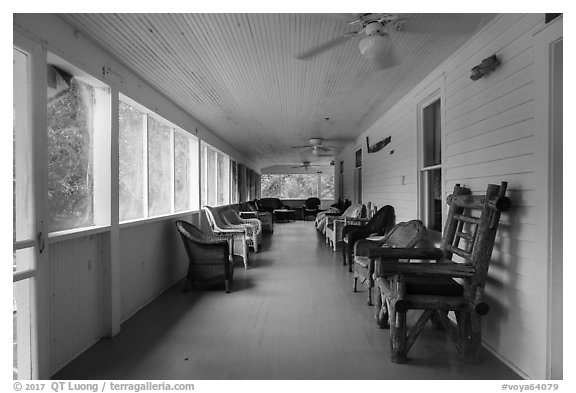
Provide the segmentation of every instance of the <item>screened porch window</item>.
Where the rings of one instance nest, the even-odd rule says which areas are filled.
[[[121,222],[198,209],[199,205],[198,164],[198,139],[126,97],[121,97],[119,108],[119,216]]]
[[[47,94],[48,94],[47,114],[48,130],[48,227],[50,232],[90,226],[94,225],[94,157],[93,153],[95,93],[94,87],[58,68],[51,66],[49,70]]]
[[[285,199],[305,199],[311,197],[318,197],[321,199],[334,199],[334,175],[319,174],[263,174],[261,177],[261,197],[275,197]]]
[[[230,160],[228,156],[208,144],[203,142],[201,146],[202,176],[202,205],[215,206],[225,205],[230,203]]]

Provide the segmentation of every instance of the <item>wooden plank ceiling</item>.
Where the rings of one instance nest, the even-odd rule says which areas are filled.
[[[493,16],[489,14],[407,14],[411,20],[458,21],[473,27],[465,34],[424,34],[391,31],[390,36],[401,63],[393,68],[378,71],[358,50],[358,37],[308,60],[297,60],[296,55],[359,28],[349,25],[343,15],[311,14],[219,14],[62,14],[61,17],[143,78],[243,154],[264,166],[276,164],[297,164],[307,160],[317,163],[328,163],[332,157],[316,157],[308,150],[296,150],[292,146],[308,144],[308,138],[319,137],[336,153],[342,145],[358,136],[420,80],[437,66]]]

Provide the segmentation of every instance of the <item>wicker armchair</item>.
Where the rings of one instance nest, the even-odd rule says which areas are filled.
[[[223,211],[220,214],[223,220],[231,227],[245,228],[247,241],[248,246],[253,248],[254,252],[258,252],[260,243],[262,242],[262,225],[259,219],[255,218],[247,218],[245,219],[240,217],[237,212],[231,209]]]
[[[325,235],[326,243],[330,245],[333,249],[333,251],[336,251],[338,243],[342,242],[342,234],[343,228],[347,225],[353,225],[358,223],[360,218],[365,217],[366,213],[366,206],[360,203],[351,205],[346,211],[339,216],[326,216]]]
[[[257,205],[255,201],[249,201],[244,204],[243,208],[246,209],[239,214],[243,218],[258,218],[261,222],[262,226],[262,230],[265,231],[273,232],[273,213],[266,211],[258,211]]]
[[[316,215],[320,212],[320,208],[321,202],[319,198],[315,197],[311,197],[306,200],[304,205],[302,207],[303,213],[303,218],[305,221],[307,217],[312,217],[315,219]]]
[[[394,207],[387,205],[377,211],[375,215],[367,222],[362,222],[366,225],[347,225],[342,229],[343,248],[343,264],[348,266],[348,270],[352,272],[353,257],[352,257],[355,242],[361,239],[364,239],[372,235],[386,235],[395,224],[395,216]]]
[[[205,214],[213,233],[218,234],[232,234],[234,243],[233,250],[234,255],[242,257],[245,269],[248,269],[248,247],[247,242],[246,229],[231,226],[225,222],[217,211],[212,207],[208,206],[204,206]]]
[[[342,213],[342,209],[341,211],[338,207],[332,206],[327,209],[323,211],[318,213],[315,219],[315,225],[317,230],[323,234],[325,234],[325,230],[326,218],[328,216],[340,216]]]
[[[181,236],[189,261],[185,291],[196,281],[208,283],[225,282],[225,292],[230,293],[232,288],[234,266],[230,250],[233,246],[233,242],[232,235],[227,234],[219,235],[206,234],[195,226],[185,221],[177,220],[176,225],[177,229]]]
[[[379,240],[375,240],[362,239],[357,241],[354,246],[354,280],[353,291],[357,292],[357,285],[358,281],[366,285],[368,294],[367,304],[372,306],[372,290],[374,287],[374,277],[373,279],[375,261],[368,257],[370,250],[383,247],[400,248],[414,248],[426,235],[426,229],[420,220],[411,220],[413,221],[403,222],[396,225],[384,236]]]

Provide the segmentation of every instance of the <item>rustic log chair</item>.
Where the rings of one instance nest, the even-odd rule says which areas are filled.
[[[205,233],[195,226],[185,221],[179,220],[175,222],[177,229],[181,236],[189,261],[186,281],[185,292],[196,281],[208,283],[225,282],[225,290],[228,294],[232,289],[234,264],[231,250],[233,246],[232,234],[223,234],[217,235]]]
[[[401,248],[411,248],[416,246],[426,235],[426,229],[420,220],[412,220],[407,222],[402,222],[396,225],[384,236],[378,240],[361,239],[355,243],[354,250],[354,274],[353,291],[356,292],[358,281],[366,285],[368,294],[367,300],[367,304],[372,306],[372,289],[374,286],[373,272],[374,274],[374,260],[367,257],[370,250],[384,247]]]
[[[384,235],[389,232],[395,224],[395,212],[393,206],[387,205],[379,209],[371,219],[358,219],[358,222],[365,225],[347,225],[343,228],[342,232],[343,248],[342,246],[343,256],[343,265],[348,265],[349,272],[352,272],[353,256],[354,246],[355,242],[361,239],[364,239],[372,235]]]
[[[489,307],[482,298],[492,251],[501,213],[510,207],[511,202],[505,195],[507,183],[503,182],[499,185],[489,185],[485,195],[472,196],[470,190],[457,184],[452,194],[447,199],[449,209],[440,248],[418,249],[404,249],[382,248],[369,251],[369,257],[376,259],[375,272],[375,285],[379,293],[377,297],[377,315],[380,327],[390,327],[392,362],[401,363],[407,361],[407,353],[429,319],[445,328],[456,345],[461,359],[472,364],[478,362],[481,343],[481,316],[487,314]],[[408,331],[406,323],[407,310],[424,310],[415,325]],[[435,260],[437,263],[402,263],[397,259]],[[447,317],[450,311],[454,312],[455,323]]]
[[[259,247],[262,242],[262,222],[257,218],[241,218],[235,210],[231,209],[228,209],[220,212],[220,215],[224,222],[230,227],[246,228],[247,246],[252,247],[255,253],[259,252]]]
[[[233,235],[234,245],[233,250],[234,254],[242,257],[245,269],[248,269],[248,247],[247,242],[246,229],[231,226],[224,222],[214,207],[204,206],[205,215],[209,223],[212,232],[216,234],[229,234]]]

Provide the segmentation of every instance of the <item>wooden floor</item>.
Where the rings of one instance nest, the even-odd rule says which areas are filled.
[[[366,292],[352,293],[352,276],[341,263],[341,252],[333,253],[316,231],[312,222],[297,221],[277,224],[273,235],[265,236],[262,252],[250,254],[250,270],[245,270],[238,266],[234,274],[234,292],[225,295],[222,287],[203,288],[181,293],[183,283],[178,283],[124,324],[121,333],[113,339],[102,340],[55,375],[54,379],[165,379],[194,380],[333,379],[349,380],[399,379],[519,379],[516,374],[487,352],[483,351],[481,364],[475,365],[464,364],[457,357],[455,349],[445,332],[435,330],[429,324],[411,350],[409,363],[399,365],[390,362],[389,331],[377,329],[373,317],[373,308],[366,305]]]

